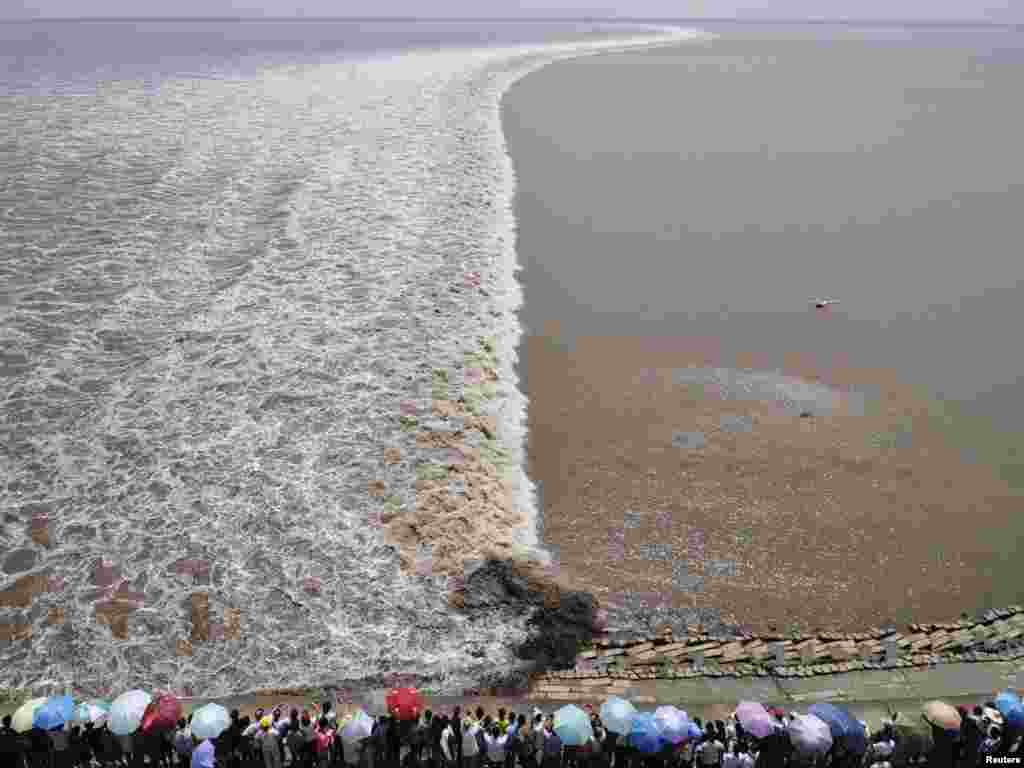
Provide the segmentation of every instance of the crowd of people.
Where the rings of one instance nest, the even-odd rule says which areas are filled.
[[[0,757],[5,768],[280,768],[898,768],[921,765],[931,768],[975,768],[985,764],[1014,763],[1021,752],[1021,735],[1006,727],[992,701],[969,710],[959,707],[962,718],[958,733],[932,727],[931,738],[921,738],[921,723],[908,724],[897,714],[868,736],[866,753],[847,753],[839,742],[825,754],[808,757],[793,749],[786,734],[789,715],[778,709],[769,710],[779,725],[773,733],[755,740],[734,717],[704,723],[694,717],[702,735],[675,745],[668,744],[657,754],[642,754],[603,725],[599,712],[590,711],[593,739],[584,746],[564,746],[554,727],[554,715],[535,708],[519,713],[500,708],[492,715],[479,706],[473,711],[425,712],[418,719],[402,720],[383,715],[375,718],[369,736],[358,741],[341,737],[344,722],[327,702],[311,709],[257,709],[251,717],[232,710],[228,728],[216,739],[199,741],[191,735],[189,719],[180,719],[177,730],[117,736],[104,724],[15,733],[7,715],[0,730]],[[910,726],[917,725],[915,744],[903,741]]]

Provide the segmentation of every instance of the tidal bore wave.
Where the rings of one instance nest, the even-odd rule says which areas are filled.
[[[451,578],[465,559],[502,551],[546,557],[537,535],[534,490],[523,469],[524,399],[513,368],[520,330],[512,213],[513,176],[499,122],[500,95],[514,80],[554,60],[632,46],[676,43],[698,32],[648,29],[648,34],[565,45],[412,53],[360,61],[269,69],[256,78],[166,82],[153,91],[120,82],[86,95],[50,99],[9,96],[0,126],[2,270],[0,369],[6,393],[0,424],[3,585],[0,619],[14,638],[0,649],[1,685],[26,687],[57,680],[100,695],[135,687],[219,695],[255,689],[377,679],[384,672],[413,672],[444,690],[460,690],[489,670],[522,668],[512,648],[531,642],[526,614],[495,607],[488,615],[455,610],[450,603]],[[474,464],[486,477],[451,481],[447,496],[477,505],[471,515],[442,505],[424,518],[422,493],[452,461]],[[413,568],[403,546],[416,546]]]

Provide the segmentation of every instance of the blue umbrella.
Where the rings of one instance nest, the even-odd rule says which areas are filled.
[[[867,740],[863,725],[849,712],[834,705],[826,703],[819,703],[811,706],[807,711],[827,723],[834,740],[843,745],[851,754],[863,754],[867,748]]]
[[[609,732],[620,734],[628,734],[631,726],[631,718],[637,711],[631,703],[619,697],[611,696],[601,706],[599,712],[601,721]]]
[[[639,712],[634,715],[631,722],[631,726],[628,736],[628,744],[634,747],[642,754],[657,754],[665,744],[658,727],[654,714],[647,712]]]
[[[659,706],[655,711],[654,716],[661,735],[665,740],[675,745],[680,743],[686,739],[687,735],[689,722],[685,713],[672,705]]]
[[[1006,718],[1008,718],[1009,713],[1021,705],[1021,700],[1017,695],[1010,691],[1003,691],[996,696],[994,703],[997,710]]]
[[[702,729],[694,722],[689,722],[687,730],[687,739],[694,740],[700,739],[703,735]]]
[[[585,711],[571,704],[562,707],[554,713],[554,730],[564,746],[581,746],[586,744],[594,737],[589,717]]]
[[[33,727],[49,730],[57,728],[72,720],[74,713],[74,704],[71,696],[54,696],[47,699],[43,706],[36,710],[33,716]]]
[[[1007,711],[1004,715],[1004,720],[1006,728],[1010,731],[1017,732],[1024,730],[1024,702],[1018,702],[1018,704]]]

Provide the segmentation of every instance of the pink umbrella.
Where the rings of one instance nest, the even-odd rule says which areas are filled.
[[[765,738],[775,730],[775,722],[770,714],[761,704],[754,702],[740,702],[737,706],[735,712],[736,718],[745,730],[756,738]]]

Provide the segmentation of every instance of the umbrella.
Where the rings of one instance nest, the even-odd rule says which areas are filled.
[[[961,717],[958,711],[952,706],[944,702],[935,700],[926,703],[923,707],[923,717],[929,723],[943,730],[950,731],[959,731],[961,724]]]
[[[735,713],[737,721],[741,724],[744,730],[759,739],[765,738],[775,730],[775,722],[770,713],[759,703],[744,701],[737,705]]]
[[[612,733],[623,734],[628,734],[631,726],[631,718],[637,711],[631,703],[619,697],[611,696],[600,706],[599,715],[607,730]]]
[[[23,733],[27,732],[32,729],[35,712],[47,703],[47,698],[43,697],[29,700],[20,706],[14,713],[12,717],[12,727],[16,732]]]
[[[1016,694],[1010,691],[1003,691],[998,694],[995,699],[995,708],[1005,717],[1015,708],[1021,705],[1021,700]]]
[[[700,739],[703,735],[701,728],[694,722],[689,722],[687,730],[687,738],[691,740]]]
[[[423,701],[416,688],[407,688],[392,689],[385,700],[389,714],[401,720],[416,720],[423,708]]]
[[[177,726],[177,722],[182,716],[182,708],[179,700],[171,694],[161,694],[156,699],[152,700],[146,708],[139,729],[143,733],[147,733],[174,730]]]
[[[1007,691],[999,693],[995,700],[996,707],[1003,716],[1005,720],[1005,724],[1008,729],[1014,731],[1024,730],[1024,703],[1014,693]]]
[[[661,736],[667,741],[674,745],[682,742],[687,738],[688,726],[688,721],[685,713],[673,706],[660,706],[655,710],[654,717]]]
[[[1007,728],[1012,731],[1016,732],[1024,730],[1024,702],[1008,712],[1005,717],[1005,723]]]
[[[145,714],[146,709],[152,700],[148,693],[135,689],[122,694],[115,699],[111,706],[109,721],[110,731],[116,735],[129,735],[138,729]]]
[[[111,704],[104,700],[93,700],[89,702],[80,704],[77,708],[75,714],[75,719],[77,722],[98,724],[106,720],[109,716]]]
[[[191,729],[191,734],[200,740],[213,739],[221,735],[230,725],[230,719],[228,711],[221,705],[213,703],[209,703],[192,712]]]
[[[340,733],[342,741],[346,745],[350,745],[367,738],[371,735],[374,723],[372,719],[361,708],[342,728]]]
[[[829,725],[818,717],[812,714],[803,715],[795,714],[790,720],[787,730],[794,749],[799,753],[806,756],[816,756],[826,754],[832,746],[833,738]]]
[[[69,695],[49,697],[42,706],[35,710],[32,721],[32,726],[46,730],[51,730],[59,727],[72,720],[74,713],[74,703]]]
[[[665,742],[661,736],[654,714],[646,712],[638,712],[633,716],[627,742],[643,754],[655,754],[661,750]]]
[[[562,707],[554,713],[554,731],[564,746],[583,746],[594,737],[589,716],[584,710],[574,705],[570,704]]]
[[[827,703],[816,703],[809,708],[809,712],[827,723],[834,741],[839,743],[849,752],[855,754],[863,754],[867,748],[867,740],[863,725],[846,710]]]

